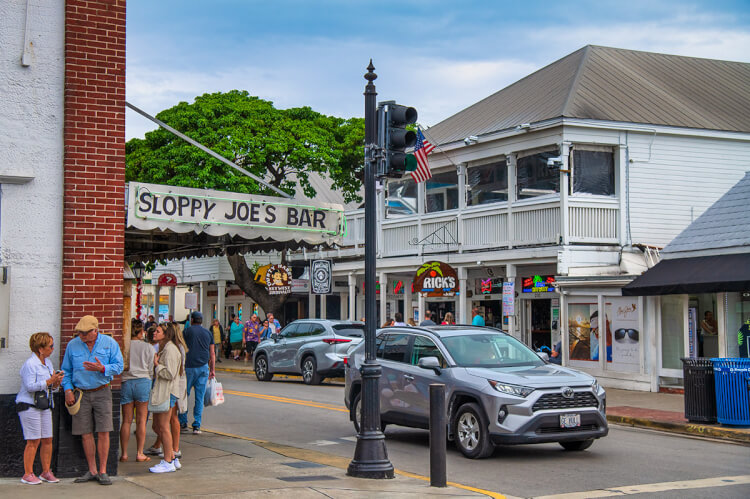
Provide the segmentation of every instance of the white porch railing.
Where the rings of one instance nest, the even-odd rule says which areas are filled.
[[[447,212],[424,214],[421,218],[421,229],[418,215],[389,219],[381,222],[382,245],[382,257],[413,255],[438,251],[465,251],[551,244],[559,244],[562,234],[563,223],[567,225],[569,242],[574,243],[597,244],[616,244],[619,240],[619,201],[615,199],[570,197],[568,201],[568,212],[565,221],[561,215],[560,199],[523,200],[515,203],[509,208],[507,203],[498,203]],[[347,212],[348,231],[342,244],[364,253],[364,210]],[[457,244],[439,244],[438,238],[428,239],[431,234],[439,235],[443,226],[455,239]]]

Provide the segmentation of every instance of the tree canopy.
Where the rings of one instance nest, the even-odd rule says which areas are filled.
[[[278,109],[270,102],[250,95],[245,91],[234,90],[226,93],[203,94],[192,103],[182,102],[158,114],[157,118],[293,196],[298,185],[307,197],[313,198],[316,194],[308,179],[309,173],[316,172],[332,180],[334,189],[341,191],[346,201],[361,200],[359,196],[363,167],[364,120],[360,118],[345,119],[320,114],[309,107]],[[163,129],[147,132],[144,139],[131,139],[126,145],[126,179],[161,184],[249,193],[274,194],[254,180],[233,169]]]

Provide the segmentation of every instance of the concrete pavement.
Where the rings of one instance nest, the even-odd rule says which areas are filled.
[[[684,416],[684,398],[683,394],[646,392],[607,388],[607,419],[611,423],[700,437],[719,439],[750,445],[750,427],[735,427],[718,424],[706,424],[690,423]],[[254,375],[252,362],[236,361],[224,359],[222,363],[217,364],[217,371]],[[276,379],[302,379],[298,376],[276,375]],[[334,383],[344,383],[343,378],[326,379]]]

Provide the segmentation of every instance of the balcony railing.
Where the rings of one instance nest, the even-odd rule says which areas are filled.
[[[379,253],[383,257],[414,255],[439,251],[464,251],[559,244],[563,238],[563,224],[567,225],[567,238],[570,243],[599,244],[616,244],[619,240],[619,203],[618,199],[570,197],[568,201],[567,217],[562,218],[560,198],[525,200],[517,202],[509,207],[507,202],[470,207],[465,209],[387,219],[380,223],[379,240]],[[364,210],[347,213],[348,231],[343,245],[362,250],[364,243]]]

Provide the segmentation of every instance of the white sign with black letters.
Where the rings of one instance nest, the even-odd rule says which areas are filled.
[[[337,204],[220,191],[130,182],[128,197],[128,226],[144,230],[154,229],[184,233],[193,231],[197,233],[204,232],[213,236],[236,235],[249,239],[271,239],[279,241],[302,240],[312,244],[340,242],[343,235],[344,219],[342,206]]]
[[[311,263],[311,288],[313,294],[327,294],[331,293],[332,274],[331,269],[331,260],[313,260]]]

